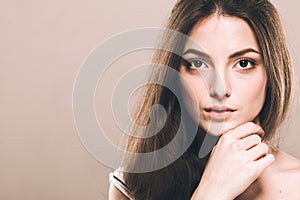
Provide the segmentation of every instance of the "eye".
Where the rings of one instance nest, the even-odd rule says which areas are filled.
[[[243,58],[244,59],[240,59],[236,65],[237,67],[243,70],[250,69],[256,65],[255,61],[251,59]]]
[[[200,59],[189,59],[191,60],[187,60],[186,66],[189,68],[194,68],[199,69],[206,66]]]

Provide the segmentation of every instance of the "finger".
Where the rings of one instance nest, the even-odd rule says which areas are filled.
[[[261,139],[262,140],[260,136],[256,134],[252,134],[252,135],[246,137],[238,141],[239,143],[239,147],[240,145],[241,149],[248,150],[257,145],[261,143]]]
[[[256,118],[255,118],[252,122],[259,126],[261,126],[260,122],[258,117]],[[264,138],[265,132],[264,132],[259,136],[262,138]]]
[[[258,174],[260,174],[275,161],[275,159],[274,155],[270,154],[267,154],[267,155],[258,160],[254,162],[255,164],[256,166],[257,164],[258,170]]]
[[[258,160],[268,154],[268,149],[269,149],[267,145],[265,143],[261,143],[253,147],[247,151],[249,156],[251,160],[255,161]]]
[[[253,134],[264,135],[264,132],[260,126],[252,122],[248,122],[246,123],[241,125],[235,128],[230,130],[223,134],[225,136],[226,134],[226,138],[229,134],[233,139],[241,139]]]

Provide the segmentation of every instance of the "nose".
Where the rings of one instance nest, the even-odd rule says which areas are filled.
[[[227,98],[231,96],[231,89],[230,82],[226,76],[226,74],[225,72],[221,72],[217,70],[216,69],[209,85],[209,92],[210,96],[219,101],[225,100]]]

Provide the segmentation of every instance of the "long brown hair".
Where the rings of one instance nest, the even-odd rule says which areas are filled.
[[[292,87],[292,70],[291,61],[284,32],[280,20],[277,10],[268,0],[179,0],[173,9],[167,24],[166,28],[188,35],[196,23],[214,14],[237,17],[243,19],[251,27],[255,34],[261,53],[268,79],[265,103],[259,115],[260,124],[265,131],[264,141],[268,142],[275,148],[277,147],[276,136],[276,131],[285,118],[290,103]],[[166,167],[152,172],[142,173],[124,173],[124,179],[126,184],[130,190],[137,199],[190,199],[201,178],[205,165],[206,159],[202,160],[198,158],[198,152],[203,140],[204,131],[199,127],[198,132],[192,143],[179,159]],[[165,87],[159,84],[148,84],[140,98],[136,108],[135,119],[135,123],[141,125],[148,125],[150,120],[149,113],[152,106],[156,104],[162,105],[165,108],[167,117],[164,126],[158,134],[148,138],[129,137],[127,144],[127,151],[139,153],[153,152],[161,148],[170,142],[177,132],[180,121],[180,115],[185,111],[180,109],[178,97]],[[174,53],[157,49],[153,59],[153,63],[163,64],[178,71],[182,58]],[[170,77],[167,70],[154,66],[148,80],[159,82],[173,82],[179,84],[175,81],[178,77]],[[174,38],[172,48],[182,51],[184,46],[182,42]],[[140,160],[127,157],[124,164],[133,166],[138,164]],[[151,122],[155,124],[161,123],[160,117],[151,117]],[[170,154],[177,149],[175,144],[169,151]],[[156,162],[158,158],[153,157],[149,162]],[[164,45],[167,37],[164,37],[161,44]],[[188,135],[188,129],[185,129],[185,135]],[[133,128],[133,135],[142,133],[135,133]],[[145,131],[151,131],[150,128]]]

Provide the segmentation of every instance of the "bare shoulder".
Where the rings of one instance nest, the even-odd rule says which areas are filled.
[[[285,198],[288,199],[300,199],[300,193],[299,189],[300,181],[300,160],[288,154],[281,151],[277,154],[276,159],[281,163],[278,163],[278,179],[273,181],[278,181],[281,186],[281,192],[286,194],[289,198]]]
[[[278,160],[280,160],[280,168],[283,172],[295,174],[293,175],[299,175],[300,177],[300,161],[299,159],[288,154],[282,151],[279,151],[277,155]]]
[[[275,162],[263,172],[263,174],[241,195],[237,199],[247,199],[259,200],[263,199],[270,200],[295,199],[300,199],[300,192],[299,188],[300,182],[300,160],[282,151],[278,151],[274,154],[275,158]]]
[[[109,200],[130,200],[120,191],[112,184],[110,184],[109,193]]]

